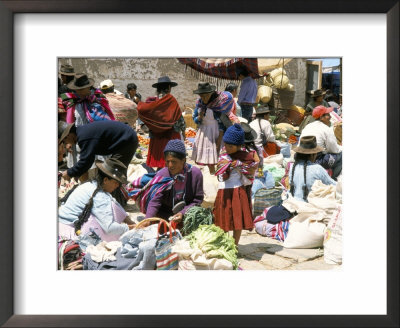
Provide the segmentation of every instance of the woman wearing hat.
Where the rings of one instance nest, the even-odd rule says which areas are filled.
[[[307,202],[308,193],[316,180],[321,180],[321,182],[327,185],[336,185],[335,181],[331,179],[325,169],[321,165],[314,163],[318,153],[322,151],[322,147],[317,145],[317,141],[315,136],[305,136],[300,139],[300,143],[298,147],[294,147],[293,149],[296,153],[294,157],[295,161],[292,166],[289,174],[290,192],[296,199]]]
[[[301,133],[305,126],[314,121],[315,120],[312,115],[313,109],[316,107],[321,105],[326,107],[330,107],[326,100],[324,100],[324,97],[326,93],[323,89],[318,89],[313,91],[312,92],[310,96],[312,98],[308,104],[307,105],[305,111],[305,116],[299,127],[299,132]]]
[[[90,244],[95,244],[102,240],[109,242],[118,240],[123,233],[134,227],[134,223],[130,219],[128,215],[125,211],[112,196],[111,193],[126,182],[126,176],[127,168],[123,163],[115,159],[111,158],[104,161],[96,161],[97,173],[96,179],[87,182],[79,185],[66,194],[66,196],[61,200],[62,204],[59,208],[59,238],[64,239],[80,240],[80,245],[84,247]]]
[[[108,101],[100,89],[93,89],[94,80],[90,78],[84,73],[77,73],[72,81],[67,85],[71,92],[68,92],[61,95],[62,103],[66,111],[66,123],[75,123],[75,126],[81,126],[95,121],[110,120],[115,120],[114,116],[110,108]],[[73,167],[79,160],[80,147],[74,147],[72,151],[67,156],[67,161],[68,167]],[[81,181],[87,181],[87,174],[81,178]],[[103,159],[105,158],[99,157],[97,159]]]
[[[278,145],[270,123],[269,118],[270,111],[268,107],[261,106],[256,109],[256,119],[251,122],[250,127],[256,131],[257,135],[255,142],[256,146],[263,148],[265,152],[264,157],[272,155],[279,154],[280,152],[280,148]]]
[[[61,78],[60,78],[58,91],[58,95],[61,95],[62,93],[71,92],[71,90],[66,86],[74,79],[75,73],[74,68],[70,65],[66,64],[68,65],[61,65],[59,72]]]
[[[139,101],[137,108],[140,120],[146,125],[150,132],[150,140],[146,164],[150,167],[161,168],[165,167],[165,162],[163,154],[164,149],[169,140],[176,139],[180,139],[185,136],[185,123],[182,112],[176,99],[170,94],[171,88],[179,85],[175,82],[172,82],[168,76],[164,76],[159,78],[157,83],[151,86],[156,89],[157,96],[149,98],[144,102]]]
[[[173,217],[181,226],[183,217],[187,210],[191,207],[196,205],[200,206],[204,199],[203,182],[203,177],[199,168],[186,163],[186,150],[183,140],[175,139],[168,142],[164,150],[164,154],[166,167],[158,171],[150,182],[146,183],[146,188],[157,182],[166,186],[161,186],[160,192],[155,192],[150,200],[142,199],[141,203],[149,203],[141,210],[145,211],[146,218],[156,217],[166,219]],[[182,206],[178,209],[176,209],[179,202]],[[133,186],[136,182],[134,181],[128,188]]]
[[[208,134],[205,134],[203,138],[199,138],[196,148],[196,153],[194,150],[194,160],[199,163],[206,160],[203,157],[212,156],[206,163],[215,164],[217,160],[215,157],[213,149],[209,154],[203,154],[203,148],[207,153],[209,143],[205,140],[206,144],[204,147],[201,143],[208,137],[213,145],[215,142],[216,152],[216,156],[218,154],[220,149],[223,135],[227,128],[232,125],[232,122],[239,123],[238,118],[234,115],[235,109],[235,103],[232,94],[226,91],[220,92],[216,92],[216,86],[212,85],[207,82],[198,83],[198,88],[192,92],[199,95],[193,115],[194,122],[201,126],[204,120],[208,127]],[[215,126],[212,120],[212,115],[218,123],[218,134],[216,142],[214,136],[215,130]]]
[[[250,230],[253,228],[251,194],[251,189],[259,163],[259,158],[256,151],[247,149],[244,145],[245,143],[245,133],[240,124],[235,124],[226,130],[223,139],[225,146],[221,151],[218,162],[216,175],[219,181],[218,189],[213,212],[215,219],[215,224],[225,231],[233,231],[233,236],[235,240],[235,244],[238,245],[240,238],[242,229]]]

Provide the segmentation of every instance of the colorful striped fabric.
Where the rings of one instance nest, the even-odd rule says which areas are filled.
[[[156,173],[148,173],[130,183],[127,188],[128,194],[129,197],[134,200],[142,213],[146,214],[146,212],[149,201],[162,191],[167,190],[171,188],[175,179],[167,177],[156,176],[155,177]]]
[[[75,123],[75,107],[78,103],[82,103],[85,111],[86,117],[89,122],[105,120],[116,120],[110,108],[108,101],[100,89],[96,89],[91,91],[91,95],[84,98],[80,98],[75,92],[61,94],[62,102],[67,112],[67,123]]]
[[[290,226],[289,220],[284,220],[275,225],[271,230],[271,238],[273,238],[279,241],[283,242],[287,236],[287,235],[289,228],[289,224]]]
[[[258,62],[257,58],[178,58],[178,61],[183,64],[184,64],[201,73],[213,77],[217,77],[223,79],[233,80],[237,80],[238,78],[236,73],[236,69],[241,66],[245,66],[248,70],[252,78],[258,78],[260,77],[259,73]]]
[[[156,173],[148,173],[137,179],[127,185],[128,196],[135,201],[137,205],[142,213],[146,214],[147,207],[150,200],[160,193],[171,188],[176,181],[185,181],[187,173],[191,171],[192,166],[189,164],[185,164],[184,170],[183,174],[177,174],[174,178],[168,177],[156,176]]]
[[[204,104],[204,102],[199,98],[196,103],[196,108],[200,109],[204,111],[207,109],[210,109],[216,112],[228,114],[235,108],[235,103],[232,94],[229,92],[224,91],[222,92],[217,92],[218,96],[218,97],[209,103],[208,104]]]
[[[253,151],[249,151],[244,147],[241,148],[241,150],[231,155],[237,157],[234,159],[229,155],[227,153],[225,147],[224,147],[221,152],[219,157],[217,166],[217,170],[215,174],[217,176],[223,175],[223,174],[231,169],[238,168],[241,173],[249,180],[252,182],[254,181],[256,169],[258,166],[259,160],[255,160],[254,155],[257,152]]]

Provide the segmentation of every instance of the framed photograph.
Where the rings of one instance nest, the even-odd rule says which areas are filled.
[[[0,250],[3,261],[0,273],[0,323],[6,327],[61,326],[207,326],[330,326],[398,326],[398,182],[399,76],[399,1],[351,1],[345,2],[313,1],[300,4],[294,1],[256,3],[237,1],[226,6],[224,2],[195,2],[187,10],[183,1],[143,3],[122,1],[104,2],[67,1],[0,1],[1,46],[0,55],[3,71],[0,77],[2,106],[1,135],[1,191]],[[197,272],[193,275],[177,272],[156,273],[150,272],[57,272],[54,232],[56,228],[56,164],[54,157],[57,145],[55,123],[56,78],[59,57],[67,58],[114,57],[157,58],[212,57],[254,57],[341,58],[343,65],[343,99],[346,106],[343,132],[346,143],[344,158],[345,189],[344,200],[344,262],[342,270],[329,272],[277,270],[265,271]]]

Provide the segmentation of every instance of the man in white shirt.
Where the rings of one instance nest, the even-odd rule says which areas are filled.
[[[307,125],[303,130],[301,134],[300,139],[304,136],[315,136],[317,140],[317,145],[322,147],[325,150],[317,155],[316,163],[318,163],[327,169],[332,169],[332,178],[336,180],[337,176],[341,173],[342,167],[342,159],[341,146],[338,145],[336,137],[333,130],[330,126],[331,125],[330,121],[331,117],[329,113],[333,111],[333,107],[327,107],[320,105],[313,109],[312,115],[315,119],[315,121]]]

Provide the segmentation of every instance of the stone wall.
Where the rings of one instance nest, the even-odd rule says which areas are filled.
[[[193,108],[197,97],[192,91],[197,89],[197,85],[200,81],[192,76],[189,69],[185,71],[185,65],[180,64],[177,59],[173,58],[68,58],[60,58],[60,64],[70,64],[75,68],[75,72],[83,72],[87,73],[89,77],[95,79],[95,87],[99,86],[100,82],[106,79],[112,79],[116,89],[124,93],[126,90],[126,84],[134,82],[138,87],[138,91],[144,99],[150,96],[154,96],[155,89],[150,86],[157,81],[158,77],[168,75],[172,81],[176,81],[179,86],[172,88],[172,93],[177,99],[182,109],[186,106]],[[295,87],[296,92],[294,102],[297,105],[304,106],[305,93],[306,87],[306,63],[305,59],[294,59],[285,66],[290,81]]]

